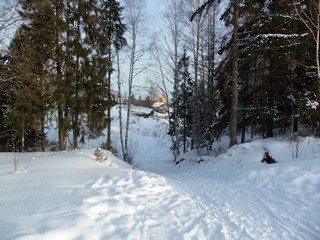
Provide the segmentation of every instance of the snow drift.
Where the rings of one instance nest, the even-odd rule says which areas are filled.
[[[0,235],[2,240],[85,239],[91,240],[100,239],[189,239],[275,239],[320,239],[320,140],[313,138],[305,138],[300,141],[298,158],[294,158],[294,144],[284,140],[260,140],[236,146],[217,156],[203,156],[199,164],[192,153],[185,155],[185,160],[177,166],[173,164],[168,143],[164,136],[166,131],[163,118],[144,118],[133,116],[131,142],[135,152],[135,159],[138,169],[133,168],[109,153],[108,160],[103,163],[96,162],[93,154],[94,148],[67,152],[27,153],[0,153],[0,160]],[[262,164],[261,160],[266,150],[279,163],[273,164]],[[14,156],[19,161],[19,171],[15,172],[13,166]]]

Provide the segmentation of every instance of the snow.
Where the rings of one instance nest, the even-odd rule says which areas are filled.
[[[309,100],[306,105],[308,107],[312,109],[317,109],[319,106],[319,102],[313,100]]]
[[[264,39],[273,38],[291,38],[304,37],[308,35],[308,33],[300,34],[281,34],[277,33],[279,34],[261,34],[256,37],[259,38],[266,38]]]
[[[156,115],[147,119],[132,115],[131,142],[136,168],[128,165],[110,153],[106,152],[108,159],[102,163],[96,162],[93,152],[104,139],[88,142],[84,149],[73,151],[37,153],[0,153],[0,235],[2,240],[17,239],[21,240],[118,239],[249,239],[305,239],[318,240],[320,235],[320,140],[315,138],[304,138],[299,141],[299,148],[295,148],[297,143],[279,139],[258,140],[235,146],[217,156],[201,156],[197,160],[194,153],[189,153],[183,156],[184,160],[177,166],[172,164],[172,158],[169,147],[169,140],[166,135],[166,120]],[[261,163],[262,156],[267,150],[278,163],[269,165]],[[117,109],[114,108],[114,142],[117,142]],[[15,172],[13,166],[14,157],[19,161],[19,171]],[[148,112],[148,109],[134,109],[135,112]],[[294,158],[296,149],[299,151],[298,158]]]
[[[166,103],[162,102],[156,102],[151,106],[154,108],[158,108],[164,105]]]

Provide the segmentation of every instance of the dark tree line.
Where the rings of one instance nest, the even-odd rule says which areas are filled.
[[[107,126],[108,132],[106,147],[109,148],[111,144],[110,137],[110,107],[115,103],[111,94],[110,78],[113,71],[112,62],[113,54],[124,46],[126,42],[123,36],[125,29],[121,16],[122,8],[117,0],[94,0],[90,1],[78,0],[20,0],[19,12],[23,22],[17,30],[10,44],[8,53],[1,57],[1,84],[0,93],[1,99],[0,136],[1,146],[11,145],[20,150],[41,146],[43,151],[46,145],[45,124],[50,112],[56,112],[59,136],[59,150],[66,150],[68,135],[72,135],[71,146],[76,149],[79,143],[84,140],[84,136],[95,137],[100,135]]]
[[[171,119],[177,126],[171,126],[188,133],[190,149],[203,147],[210,149],[212,143],[224,134],[230,134],[230,146],[238,143],[247,141],[258,135],[264,138],[286,133],[293,134],[319,135],[319,123],[318,96],[319,77],[317,72],[319,44],[314,37],[319,31],[319,20],[310,21],[319,13],[319,6],[312,1],[267,1],[240,0],[230,2],[221,15],[220,21],[224,22],[225,28],[223,38],[216,39],[217,28],[211,33],[209,28],[201,28],[202,34],[210,34],[215,44],[212,49],[217,56],[210,59],[211,53],[210,48],[202,49],[199,54],[206,60],[198,61],[194,48],[187,52],[194,58],[190,58],[193,87],[193,99],[189,110],[192,114],[191,124],[187,126],[177,120],[176,113],[181,110],[174,110]],[[191,15],[191,21],[195,23],[208,20],[210,15],[219,4],[225,1],[210,0],[202,2]],[[177,91],[177,87],[184,81],[182,77],[174,86],[172,105],[185,94],[182,90]],[[175,128],[170,130],[170,134],[176,139],[185,139]],[[184,144],[175,145],[177,141],[173,141],[173,148],[178,151],[185,148]],[[216,21],[214,16],[210,22]]]

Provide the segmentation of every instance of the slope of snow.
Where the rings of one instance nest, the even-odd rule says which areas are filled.
[[[184,161],[178,166],[173,165],[169,147],[169,140],[166,135],[166,121],[157,116],[147,119],[133,115],[131,129],[131,150],[138,169],[134,169],[109,153],[107,162],[101,163],[94,161],[93,151],[104,139],[86,142],[85,149],[67,152],[29,153],[16,154],[8,153],[0,153],[0,239],[5,240],[17,239],[21,240],[54,239],[64,240],[127,239],[215,239],[219,240],[230,239],[305,239],[318,240],[320,235],[320,139],[308,138],[302,139],[298,146],[299,152],[297,160],[293,158],[296,146],[286,141],[272,140],[260,140],[235,146],[217,157],[203,156],[196,159],[194,154],[189,153],[184,156]],[[267,150],[278,163],[270,165],[261,163],[262,156]],[[13,162],[14,157],[19,160],[19,171],[14,173]],[[148,109],[135,109],[135,112],[148,112]],[[114,143],[119,147],[118,139],[114,133]],[[119,130],[114,120],[113,133]],[[117,110],[113,109],[115,120]]]
[[[276,164],[270,165],[260,163],[266,145],[270,148],[271,152],[278,152],[278,156],[282,155],[279,150],[285,148],[286,143],[281,143],[274,141],[259,141],[234,147],[225,154],[221,155],[205,164],[189,166],[186,164],[180,168],[181,173],[173,177],[175,184],[186,191],[203,206],[203,221],[210,219],[220,219],[212,227],[221,226],[216,234],[224,233],[216,236],[214,232],[207,232],[205,239],[319,239],[320,233],[320,166],[319,158],[310,158],[284,161]],[[210,238],[208,234],[214,234]]]

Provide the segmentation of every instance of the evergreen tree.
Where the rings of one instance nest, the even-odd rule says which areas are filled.
[[[42,150],[45,151],[45,135],[44,130],[45,114],[51,106],[51,101],[48,69],[49,67],[50,50],[52,45],[51,33],[52,29],[45,24],[51,23],[52,11],[51,6],[45,1],[25,2],[21,2],[22,8],[21,16],[25,19],[33,19],[26,24],[22,24],[18,30],[10,46],[10,51],[9,55],[10,61],[10,71],[15,81],[14,85],[10,89],[10,111],[7,116],[7,119],[17,131],[21,150],[31,147],[36,147],[39,139],[41,142]],[[28,133],[31,137],[32,141],[26,142]]]
[[[123,9],[118,1],[114,0],[108,0],[110,1],[102,0],[99,1],[99,6],[101,10],[101,32],[106,40],[104,44],[98,43],[102,47],[98,50],[103,53],[108,65],[100,66],[107,71],[106,81],[108,105],[107,106],[107,137],[106,148],[111,150],[111,114],[110,110],[113,103],[113,97],[111,93],[111,77],[113,70],[112,63],[112,59],[114,54],[113,51],[117,52],[121,50],[126,44],[126,40],[123,36],[125,31],[125,26],[122,21],[121,13]]]
[[[44,115],[49,109],[56,108],[58,115],[59,141],[59,149],[64,150],[67,144],[66,140],[69,129],[73,134],[73,147],[77,149],[80,130],[80,125],[86,124],[91,134],[97,136],[101,134],[107,123],[105,111],[112,103],[110,80],[112,69],[112,50],[119,51],[126,41],[122,36],[124,32],[124,26],[121,22],[121,9],[117,1],[49,0],[20,0],[21,9],[20,14],[25,22],[23,26],[23,43],[19,51],[17,43],[12,45],[11,57],[12,67],[17,62],[12,56],[16,55],[17,60],[25,56],[25,61],[20,65],[15,77],[20,82],[24,79],[20,76],[30,76],[24,85],[29,90],[21,93],[27,94],[29,92],[34,97],[24,97],[30,100],[29,103],[22,103],[22,97],[18,98],[23,106],[29,104],[33,112],[41,112],[41,126],[44,126]],[[36,95],[38,99],[46,100],[34,105]],[[22,37],[21,30],[18,36]],[[17,116],[21,113],[16,111]],[[42,133],[45,128],[41,127]],[[27,63],[32,60],[32,64]],[[52,95],[47,94],[52,91]],[[13,92],[17,95],[18,91]]]
[[[309,61],[301,51],[310,52],[310,48],[308,46],[310,41],[307,36],[305,27],[294,16],[293,9],[288,6],[285,1],[272,1],[268,2],[262,1],[253,5],[248,2],[243,6],[245,14],[243,15],[244,23],[241,30],[242,38],[242,43],[241,56],[245,60],[241,61],[243,89],[243,99],[246,98],[244,109],[251,108],[247,98],[249,88],[244,86],[255,86],[249,90],[254,92],[250,95],[254,97],[254,108],[259,108],[253,113],[260,116],[258,121],[262,133],[264,137],[269,137],[273,136],[274,128],[285,129],[290,125],[292,121],[297,123],[294,119],[301,106],[299,106],[291,101],[300,102],[299,98],[305,93],[310,91],[313,87],[307,77],[306,70],[302,65],[298,63],[297,58],[307,63]],[[245,115],[250,116],[249,111]],[[244,122],[243,126],[248,124]]]
[[[86,13],[92,10],[85,5],[85,1],[81,0],[77,1],[71,0],[67,0],[65,8],[66,31],[65,54],[65,79],[66,85],[70,86],[70,96],[68,100],[68,109],[67,109],[70,121],[69,125],[71,126],[73,134],[73,148],[78,148],[79,143],[78,138],[80,133],[79,126],[80,116],[85,110],[84,105],[85,107],[84,90],[84,84],[87,71],[85,63],[88,62],[90,51],[90,45],[85,43],[85,39],[81,36],[87,33],[83,30],[86,23],[85,18]]]
[[[65,39],[66,41],[65,35],[67,24],[64,17],[65,9],[65,4],[64,0],[50,0],[54,13],[52,25],[54,30],[53,35],[54,40],[54,45],[52,49],[52,60],[53,64],[52,71],[54,76],[53,85],[55,100],[57,110],[58,118],[58,128],[59,150],[65,150],[67,146],[67,133],[70,126],[69,117],[69,99],[71,95],[71,85],[64,71],[65,70],[64,66],[66,66],[66,56],[68,56],[65,51]]]
[[[272,137],[275,129],[286,129],[301,107],[296,103],[301,102],[300,97],[314,88],[313,81],[308,75],[302,64],[298,63],[297,56],[300,56],[300,60],[308,62],[308,57],[302,56],[300,51],[310,52],[309,41],[305,29],[294,16],[293,11],[284,1],[253,1],[240,1],[239,50],[239,113],[238,125],[242,128],[242,141],[245,141],[246,126],[251,126],[251,137],[255,133],[259,132],[264,137]],[[217,73],[218,84],[220,91],[222,100],[227,106],[232,104],[227,96],[230,94],[230,82],[231,76],[226,69],[231,69],[232,65],[231,47],[233,39],[230,38],[225,40],[222,46],[221,51],[224,57],[220,64]],[[227,25],[232,24],[229,10],[223,16]],[[296,97],[291,98],[293,91]],[[294,99],[295,104],[289,99]],[[224,112],[228,115],[228,110]],[[292,110],[293,105],[295,110]]]
[[[175,139],[174,144],[172,148],[177,157],[180,153],[181,146],[184,154],[187,150],[189,144],[190,147],[190,138],[192,134],[193,112],[193,105],[192,107],[193,99],[193,83],[189,71],[189,58],[185,50],[178,63],[177,79],[177,83],[172,94],[172,98],[171,103],[173,107],[169,121],[169,134]]]
[[[12,130],[11,131],[11,127],[7,126],[6,122],[5,122],[7,114],[10,108],[9,91],[11,89],[12,83],[13,82],[7,80],[9,79],[10,79],[8,63],[9,59],[9,57],[5,55],[1,55],[0,58],[0,79],[3,79],[2,83],[1,81],[0,94],[0,147],[1,145],[0,151],[8,151],[8,144]],[[8,79],[5,81],[3,80]]]

